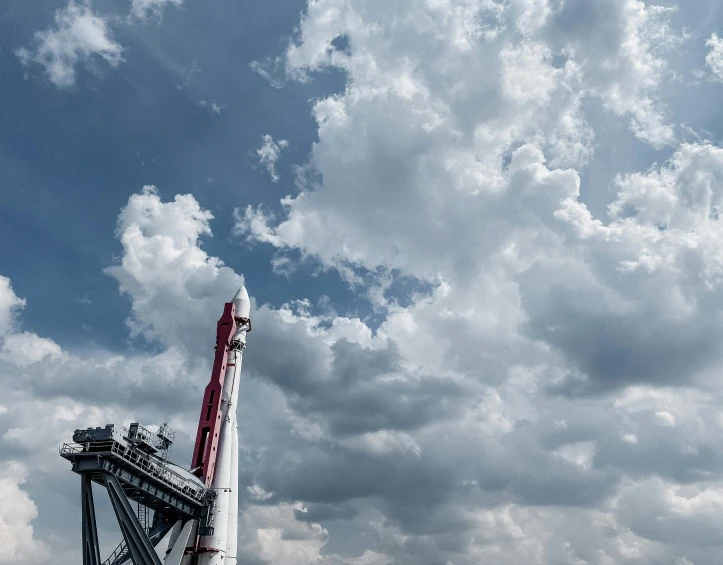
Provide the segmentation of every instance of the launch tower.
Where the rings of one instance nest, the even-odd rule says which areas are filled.
[[[211,378],[204,394],[190,471],[167,460],[175,436],[165,423],[155,434],[136,422],[121,432],[113,425],[74,431],[73,442],[60,445],[60,455],[72,463],[72,470],[81,476],[82,542],[83,565],[118,565],[131,562],[135,565],[236,565],[238,501],[238,433],[236,414],[242,357],[246,344],[246,333],[251,330],[250,303],[246,289],[242,287],[230,302],[225,304],[223,314],[217,325],[216,349]],[[122,535],[122,541],[107,559],[101,561],[92,484],[106,488]],[[167,536],[168,548],[164,556],[159,555],[157,547]]]

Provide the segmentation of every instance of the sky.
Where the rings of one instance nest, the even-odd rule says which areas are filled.
[[[716,0],[281,0],[273,3],[220,0],[5,0],[0,11],[0,504],[0,565],[80,562],[80,481],[56,452],[77,427],[168,423],[178,431],[172,459],[189,461],[203,388],[209,379],[216,320],[241,283],[251,294],[253,327],[245,354],[240,406],[239,565],[648,565],[706,565],[720,562],[723,537],[723,212],[723,11]],[[102,550],[107,555],[120,538],[109,505],[98,495]]]

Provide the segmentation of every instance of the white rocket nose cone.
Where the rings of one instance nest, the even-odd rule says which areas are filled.
[[[250,302],[248,294],[245,286],[242,286],[237,292],[233,299],[233,302],[235,306],[235,315],[238,317],[244,317],[248,318],[250,314]]]

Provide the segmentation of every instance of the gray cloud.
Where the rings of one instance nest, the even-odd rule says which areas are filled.
[[[346,89],[312,102],[319,135],[305,168],[311,172],[302,192],[286,199],[275,219],[251,202],[239,203],[238,230],[252,241],[314,257],[326,268],[336,268],[378,313],[379,325],[315,309],[301,299],[289,305],[255,304],[240,405],[242,514],[241,553],[246,563],[338,565],[471,565],[481,563],[708,564],[719,560],[721,502],[720,335],[722,149],[711,143],[679,144],[675,124],[685,121],[686,108],[666,106],[667,81],[686,70],[673,67],[673,49],[694,49],[702,62],[704,45],[688,47],[671,11],[632,0],[608,0],[585,3],[534,1],[433,3],[323,0],[308,4],[296,39],[283,55],[289,80],[305,80],[328,68],[344,72]],[[130,300],[129,331],[144,352],[67,351],[47,337],[22,330],[22,301],[8,284],[0,284],[0,415],[2,452],[34,470],[56,460],[55,445],[76,426],[163,416],[179,427],[179,458],[187,456],[212,338],[219,309],[244,279],[203,247],[214,218],[191,194],[164,202],[151,186],[134,195],[120,213],[117,232],[123,256],[106,271]],[[606,214],[596,216],[586,204],[588,168],[597,156],[601,119],[620,121],[641,155],[613,180]],[[3,472],[25,517],[12,527],[41,548],[33,522],[50,548],[74,552],[48,534],[61,531],[38,470],[23,484],[20,472]],[[395,303],[384,291],[403,276],[427,290]],[[646,162],[643,144],[661,149],[659,163]],[[34,518],[31,497],[45,515]],[[603,107],[601,114],[586,112],[591,103]]]

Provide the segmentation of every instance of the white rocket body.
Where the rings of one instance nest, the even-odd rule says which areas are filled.
[[[199,538],[197,555],[186,555],[180,560],[181,565],[237,565],[238,482],[238,430],[236,414],[238,402],[243,351],[249,326],[239,322],[231,342],[239,342],[239,346],[235,347],[229,352],[224,380],[221,403],[222,423],[220,427],[215,468],[211,486],[216,493],[211,522],[213,534]],[[234,295],[235,316],[248,319],[250,312],[250,301],[246,290],[244,286]],[[179,536],[174,530],[172,539]],[[166,563],[173,565],[167,558]]]
[[[228,526],[226,552],[224,565],[237,565],[238,523],[238,444],[237,403],[239,391],[239,379],[236,379],[232,396],[233,401],[229,407],[230,423],[232,443],[232,452],[235,454],[231,461],[231,474],[228,511]]]
[[[249,325],[238,332],[238,339],[244,347],[237,350],[236,376],[233,380],[231,391],[231,396],[228,408],[229,421],[224,424],[230,430],[231,440],[230,483],[228,495],[227,539],[224,565],[237,565],[238,524],[238,505],[239,485],[238,474],[239,448],[237,415],[243,352],[245,347],[247,330],[251,329]],[[235,316],[250,319],[250,301],[245,285],[237,293],[233,300],[235,307]]]

